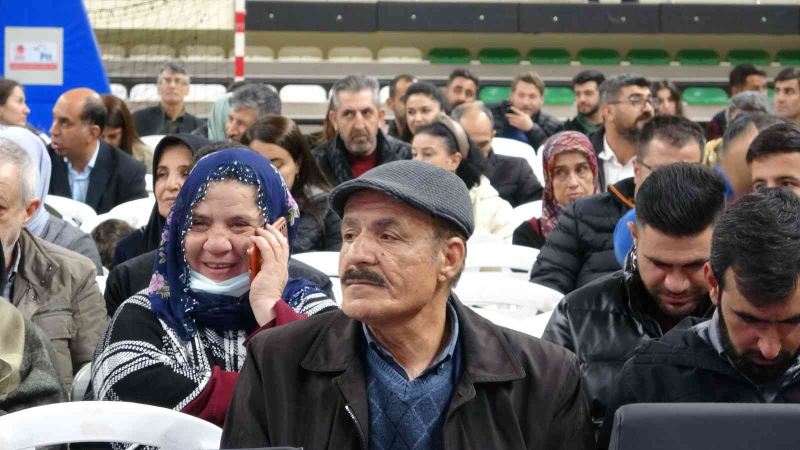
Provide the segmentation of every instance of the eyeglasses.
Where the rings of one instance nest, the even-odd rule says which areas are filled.
[[[634,107],[639,109],[644,108],[645,104],[649,104],[655,108],[658,103],[658,99],[651,96],[646,97],[642,95],[637,94],[633,94],[626,99],[626,101],[621,101],[607,102],[610,104],[616,104],[627,103]]]

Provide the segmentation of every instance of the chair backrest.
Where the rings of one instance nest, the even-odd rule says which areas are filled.
[[[191,84],[190,87],[189,92],[185,99],[186,102],[214,102],[224,95],[226,92],[226,88],[221,84]]]
[[[144,136],[140,137],[140,139],[144,144],[153,149],[155,149],[155,148],[160,141],[166,136],[164,135],[146,135],[148,136]]]
[[[543,184],[544,181],[541,155],[536,152],[531,146],[522,142],[516,140],[505,138],[499,138],[497,137],[492,139],[492,148],[494,152],[500,155],[513,156],[525,159],[531,167],[538,180]]]
[[[280,49],[278,53],[278,59],[284,61],[293,61],[297,62],[302,61],[321,61],[323,58],[323,54],[322,50],[316,47],[308,46],[288,46]]]
[[[100,48],[101,54],[103,59],[108,60],[122,60],[126,58],[126,50],[122,45],[116,44],[104,43],[100,43]]]
[[[504,271],[509,272],[513,271],[525,274],[530,271],[538,255],[539,251],[534,248],[503,243],[478,243],[471,240],[468,244],[468,250],[464,269],[467,271]]]
[[[92,219],[84,222],[80,225],[81,230],[88,234],[92,232],[95,228],[103,222],[110,219],[118,219],[124,221],[133,228],[137,229],[147,224],[150,215],[154,205],[156,204],[154,197],[148,197],[140,199],[129,201],[116,206],[106,213],[96,216]]]
[[[379,91],[379,96],[380,102],[383,106],[388,99],[390,95],[390,86],[388,85],[384,85]]]
[[[798,449],[797,433],[795,428],[800,421],[800,404],[775,404],[699,403],[674,403],[652,404],[643,403],[625,405],[615,413],[610,449],[621,450],[638,449],[659,450],[676,449],[689,450],[710,449],[741,450],[759,448],[774,450]]]
[[[377,56],[378,60],[382,62],[421,62],[423,59],[423,54],[418,48],[412,47],[386,47],[379,50]]]
[[[463,272],[459,281],[454,290],[464,305],[476,307],[494,308],[514,314],[516,318],[532,317],[541,312],[551,311],[563,296],[562,294],[549,288],[501,273],[477,272]]]
[[[180,57],[185,60],[190,61],[220,61],[226,58],[225,50],[221,46],[215,45],[186,45],[180,51]]]
[[[127,88],[123,85],[118,83],[111,83],[110,86],[111,94],[123,100],[128,100],[128,92]]]
[[[319,252],[309,252],[296,254],[292,254],[292,258],[302,262],[311,266],[322,272],[329,277],[338,277],[339,252],[321,251]]]
[[[61,214],[63,219],[71,222],[79,226],[85,222],[91,221],[98,216],[93,208],[86,204],[66,197],[51,195],[46,196],[45,203],[53,208]]]
[[[151,174],[145,174],[145,182],[146,192],[151,193],[155,192],[154,191],[153,180],[153,175]]]
[[[135,60],[168,60],[175,57],[175,49],[169,45],[163,44],[139,44],[131,47],[129,54],[129,58]]]
[[[372,51],[366,47],[332,47],[328,53],[328,60],[335,61],[360,62],[367,62],[372,61],[373,57]]]
[[[532,218],[540,218],[542,214],[543,203],[541,199],[536,201],[527,203],[518,206],[513,209],[514,222],[520,224]]]
[[[327,102],[327,93],[323,87],[318,85],[287,84],[280,89],[279,95],[282,102],[311,103],[323,103]]]
[[[137,84],[132,87],[129,93],[129,100],[133,102],[156,102],[160,100],[158,93],[156,84],[152,83],[144,83],[142,84]]]
[[[541,338],[552,313],[552,311],[542,313],[532,316],[525,316],[521,317],[513,310],[508,310],[490,309],[483,307],[470,306],[470,309],[497,325],[530,335],[536,337]]]
[[[72,388],[70,394],[70,401],[82,401],[91,379],[91,363],[87,363],[82,366],[73,379]]]
[[[255,62],[260,61],[270,61],[274,60],[275,56],[274,52],[271,47],[265,46],[254,46],[248,45],[245,49],[245,56],[246,60]]]
[[[79,401],[34,407],[0,417],[0,448],[12,450],[74,442],[126,442],[171,449],[208,449],[219,448],[222,430],[212,423],[174,410],[136,403],[107,401]]]

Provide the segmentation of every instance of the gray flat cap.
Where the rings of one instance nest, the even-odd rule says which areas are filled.
[[[412,207],[447,221],[454,225],[468,238],[474,230],[474,219],[469,191],[463,181],[455,174],[425,162],[409,160],[401,160],[380,165],[368,171],[359,177],[340,184],[330,193],[330,203],[335,212],[342,218],[347,199],[355,192],[366,189],[377,191],[395,198],[406,203]]]

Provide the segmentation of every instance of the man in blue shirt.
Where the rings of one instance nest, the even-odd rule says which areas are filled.
[[[105,213],[117,205],[128,201],[146,197],[145,180],[145,167],[129,155],[101,140],[101,134],[105,125],[107,112],[100,96],[89,88],[77,88],[66,92],[60,96],[53,108],[53,122],[50,130],[52,142],[48,149],[52,164],[52,172],[49,194],[71,198],[91,206],[99,214]]]

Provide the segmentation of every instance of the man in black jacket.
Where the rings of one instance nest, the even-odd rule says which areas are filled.
[[[610,403],[600,437],[601,448],[607,446],[616,409],[628,403],[708,402],[759,403],[800,403],[800,391],[798,351],[800,347],[800,218],[800,199],[788,190],[766,189],[743,197],[724,212],[713,233],[710,262],[704,266],[704,275],[710,287],[710,298],[717,308],[710,320],[697,324],[691,321],[684,322],[660,339],[651,341],[639,348],[623,367]]]
[[[463,269],[467,238],[472,234],[474,223],[469,193],[463,182],[453,173],[420,161],[395,161],[376,168],[333,189],[330,204],[342,217],[343,244],[339,265],[344,297],[341,311],[332,312],[257,334],[252,340],[226,418],[221,445],[226,448],[288,446],[314,449],[419,448],[464,449],[591,449],[595,444],[574,356],[560,347],[492,324],[461,304],[451,290]]]
[[[334,186],[354,178],[379,165],[396,160],[411,159],[410,144],[385,135],[378,126],[384,121],[384,112],[380,105],[378,81],[372,77],[361,75],[350,75],[334,83],[332,91],[333,108],[327,117],[337,131],[335,138],[314,148],[312,152],[328,181]]]
[[[549,233],[532,269],[530,281],[550,287],[566,294],[606,274],[619,270],[620,266],[614,254],[613,232],[619,221],[633,206],[636,187],[641,185],[654,169],[679,162],[700,163],[704,144],[702,128],[687,119],[671,116],[658,116],[645,123],[641,131],[637,147],[638,154],[634,163],[634,177],[624,179],[608,187],[608,192],[577,200],[566,208],[555,228]]]
[[[512,207],[542,199],[543,188],[530,166],[525,159],[517,157],[496,154],[492,148],[492,140],[495,135],[491,111],[481,103],[466,103],[455,108],[452,113],[452,118],[462,126],[472,142],[484,156],[486,160],[484,173],[503,199],[510,203]]]
[[[167,62],[160,69],[156,81],[158,93],[160,100],[159,105],[146,108],[137,111],[132,115],[137,132],[140,136],[188,133],[203,125],[205,121],[186,112],[184,99],[189,93],[190,80],[188,74],[182,65],[175,62]]]
[[[567,295],[554,310],[542,338],[558,344],[576,353],[593,417],[597,426],[603,420],[616,375],[638,346],[650,339],[660,337],[686,316],[704,317],[711,307],[703,267],[709,258],[712,232],[725,204],[723,181],[712,170],[698,164],[680,163],[656,170],[642,185],[637,195],[637,224],[629,226],[634,237],[635,248],[623,270],[595,281]]]
[[[98,214],[106,213],[115,206],[128,201],[147,197],[145,185],[145,166],[121,150],[113,147],[101,140],[101,135],[106,119],[106,109],[99,95],[90,89],[78,88],[66,92],[60,96],[53,108],[53,122],[50,130],[52,142],[48,149],[52,165],[52,173],[48,194],[71,198],[91,206]]]
[[[580,72],[573,77],[572,82],[572,87],[576,101],[577,115],[564,123],[564,130],[572,130],[581,132],[588,136],[598,130],[603,124],[602,112],[600,108],[600,93],[599,89],[606,77],[600,72],[596,70],[586,70]]]
[[[511,90],[508,100],[491,109],[495,122],[495,127],[498,137],[513,139],[529,144],[537,150],[546,139],[556,133],[563,130],[563,123],[554,117],[540,111],[544,102],[545,83],[536,72],[529,72],[515,77],[511,85]]]

